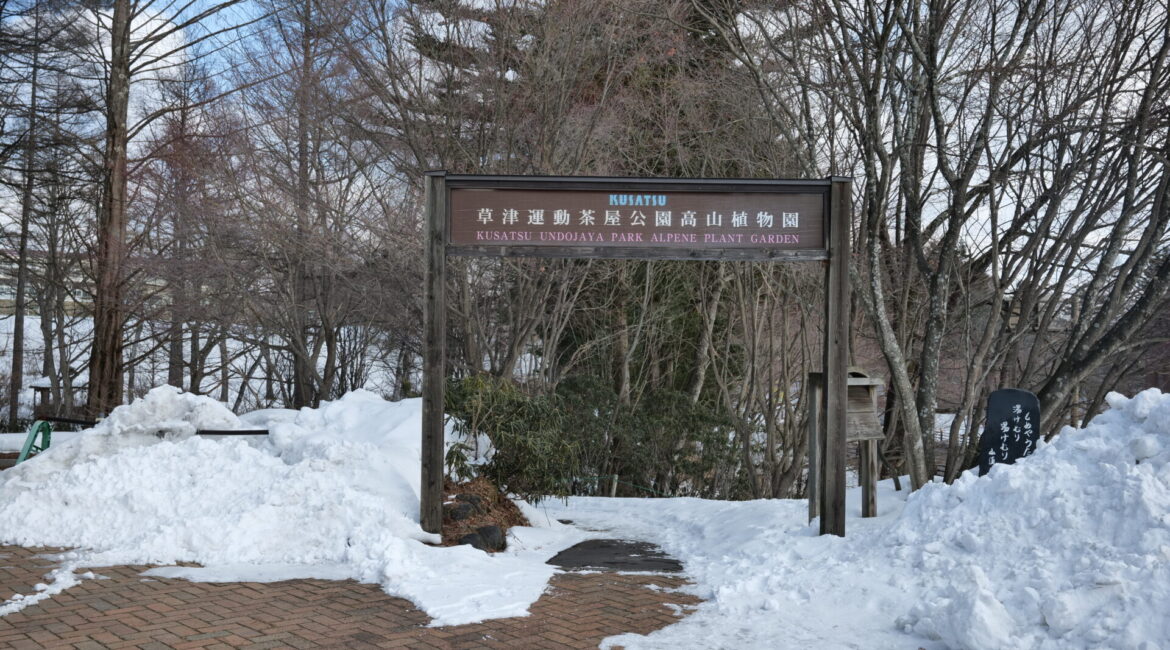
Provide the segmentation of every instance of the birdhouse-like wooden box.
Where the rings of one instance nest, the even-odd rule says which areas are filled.
[[[847,380],[845,442],[859,442],[858,475],[862,490],[862,517],[873,517],[877,515],[876,492],[879,475],[880,459],[879,443],[884,437],[877,413],[877,390],[884,382],[856,369],[849,369]],[[809,406],[809,475],[807,489],[809,500],[809,517],[810,521],[819,514],[819,492],[823,487],[822,467],[825,448],[823,417],[824,377],[822,373],[810,373],[808,386],[811,390]],[[845,450],[839,449],[834,452],[842,455]]]
[[[880,440],[884,437],[877,415],[877,388],[883,384],[881,379],[872,378],[857,370],[850,370],[848,379],[847,400],[847,441]]]

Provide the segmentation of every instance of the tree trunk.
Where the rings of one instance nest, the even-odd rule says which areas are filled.
[[[172,304],[172,312],[168,330],[168,373],[167,384],[181,389],[183,385],[183,330],[182,323],[174,312],[176,307]]]
[[[87,410],[90,416],[105,415],[123,400],[123,310],[122,281],[127,229],[126,214],[128,119],[128,102],[130,75],[130,29],[131,13],[130,0],[115,0],[111,20],[111,54],[106,103],[106,137],[104,186],[97,235],[96,280],[94,310],[94,333],[90,360]]]
[[[915,411],[912,383],[902,348],[898,344],[885,304],[884,286],[880,274],[881,267],[875,234],[871,232],[866,244],[868,265],[865,270],[867,282],[863,284],[862,296],[868,313],[874,322],[879,344],[891,374],[891,382],[896,390],[901,417],[905,428],[903,445],[904,463],[910,475],[912,490],[918,490],[930,480],[925,463],[925,454],[919,416]],[[869,221],[872,231],[876,221],[871,217]]]
[[[22,190],[17,272],[14,300],[14,316],[13,343],[10,382],[8,425],[14,432],[19,415],[20,397],[23,381],[24,349],[25,337],[24,332],[26,308],[26,287],[28,272],[28,238],[32,207],[34,171],[33,159],[36,147],[39,59],[39,54],[35,50],[33,54],[24,161],[24,181]],[[39,10],[35,16],[34,34],[39,37]]]
[[[710,364],[711,344],[714,326],[723,289],[725,284],[726,276],[723,263],[718,261],[713,263],[716,273],[716,278],[714,294],[707,299],[702,310],[702,328],[700,334],[700,339],[696,352],[696,364],[695,373],[689,391],[689,397],[692,404],[697,403],[701,395],[707,370]]]
[[[314,358],[310,355],[309,328],[307,320],[312,279],[307,250],[310,230],[310,147],[309,124],[310,78],[312,74],[312,1],[305,2],[305,17],[301,39],[301,52],[299,85],[296,92],[297,112],[297,180],[295,202],[298,239],[295,252],[297,262],[294,267],[293,335],[296,339],[293,344],[293,408],[317,405],[313,394]]]
[[[204,361],[205,357],[202,351],[201,337],[199,330],[193,329],[190,336],[191,341],[190,354],[190,363],[189,367],[190,379],[189,392],[196,394],[201,394],[201,386],[206,370]]]
[[[631,404],[631,395],[630,348],[628,322],[626,311],[623,307],[619,307],[616,314],[616,321],[617,337],[615,355],[618,375],[617,392],[619,403],[626,408]]]
[[[220,373],[220,393],[219,400],[226,404],[230,398],[229,383],[230,376],[229,359],[229,353],[226,337],[222,337],[219,342],[220,364],[221,362]]]

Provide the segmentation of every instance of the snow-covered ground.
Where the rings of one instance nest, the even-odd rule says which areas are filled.
[[[0,542],[80,548],[66,560],[74,567],[136,563],[173,564],[184,560],[204,564],[206,570],[171,569],[172,575],[211,580],[276,580],[291,577],[348,577],[382,585],[387,592],[412,600],[441,626],[524,614],[545,588],[555,569],[544,562],[559,550],[583,538],[582,532],[552,523],[540,528],[513,529],[506,552],[491,556],[470,547],[442,548],[425,545],[439,537],[422,531],[418,523],[421,408],[418,399],[392,403],[362,390],[316,409],[263,411],[238,418],[220,403],[163,386],[130,405],[117,409],[89,433],[53,446],[47,452],[0,475]],[[209,439],[192,435],[196,429],[238,429],[260,426],[271,429],[269,437]]]
[[[1111,393],[1108,410],[1082,430],[1066,429],[1055,441],[1013,466],[996,466],[986,478],[967,473],[953,485],[933,484],[905,499],[885,484],[878,498],[881,517],[861,520],[857,491],[851,494],[846,539],[819,537],[804,522],[805,504],[791,501],[724,503],[686,499],[656,500],[573,499],[566,507],[550,503],[551,515],[656,542],[681,561],[695,581],[694,593],[706,599],[695,614],[648,637],[619,637],[614,640],[627,647],[794,648],[1002,648],[1170,648],[1170,396],[1151,388],[1130,399]]]
[[[534,528],[513,529],[508,552],[490,556],[468,548],[434,548],[418,525],[419,401],[389,402],[362,391],[314,410],[258,412],[237,418],[216,402],[163,388],[113,414],[97,428],[0,475],[0,542],[74,547],[66,567],[108,564],[199,562],[204,568],[161,568],[155,574],[216,581],[296,577],[351,578],[381,584],[387,592],[409,598],[442,625],[522,614],[543,591],[554,570],[544,562],[554,553],[604,528],[608,535],[653,541],[683,562],[694,592],[705,600],[691,616],[646,637],[618,636],[608,642],[649,648],[1170,648],[1170,396],[1151,389],[1131,399],[1111,394],[1110,409],[1079,431],[1067,429],[1056,440],[1014,466],[996,466],[988,477],[964,476],[952,486],[933,484],[910,496],[882,484],[878,518],[864,519],[852,492],[846,538],[818,537],[803,501],[716,502],[693,499],[574,499],[528,508]],[[271,429],[269,439],[203,439],[191,435],[196,428],[258,427]],[[87,577],[59,570],[31,603]],[[0,606],[0,615],[28,604],[16,599]],[[571,519],[581,528],[558,525],[556,519]]]

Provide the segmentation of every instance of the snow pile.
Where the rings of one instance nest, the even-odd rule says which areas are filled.
[[[240,420],[223,404],[208,397],[181,393],[179,389],[167,386],[156,388],[131,404],[117,408],[93,429],[94,434],[126,436],[150,435],[174,438],[190,437],[199,429],[220,430],[241,428]]]
[[[931,577],[918,603],[902,621],[906,628],[954,647],[978,648],[1089,647],[1140,647],[1143,642],[1170,640],[1170,396],[1152,388],[1130,399],[1110,393],[1108,410],[1079,431],[1069,428],[1026,462],[995,468],[984,480],[968,474],[951,486],[930,485],[909,501],[898,524],[890,531],[889,544],[909,562],[909,568]]]
[[[513,529],[508,552],[491,556],[468,547],[436,548],[421,542],[438,542],[438,536],[423,532],[418,524],[421,407],[418,400],[389,403],[374,394],[360,390],[316,409],[262,411],[238,418],[216,401],[162,386],[129,406],[119,407],[96,428],[0,475],[0,542],[32,546],[60,546],[87,549],[79,565],[200,563],[207,567],[172,574],[212,580],[273,580],[294,577],[349,577],[382,585],[388,593],[408,598],[434,618],[433,624],[457,624],[494,617],[523,615],[543,591],[554,569],[543,561],[577,537],[562,530]],[[210,439],[192,435],[196,429],[232,429],[269,427],[270,437]]]
[[[16,433],[0,433],[0,454],[8,454],[21,452],[28,436],[27,431]],[[78,432],[64,432],[53,431],[52,440],[53,444],[57,444],[78,437]]]
[[[816,537],[816,524],[805,526],[806,503],[797,501],[724,503],[695,500],[573,499],[568,506],[550,503],[552,515],[656,542],[683,562],[698,595],[706,600],[691,617],[648,636],[624,635],[608,641],[632,648],[694,647],[696,638],[709,648],[767,647],[978,648],[1170,648],[1170,397],[1152,388],[1130,399],[1110,394],[1110,409],[1081,430],[1066,429],[1055,441],[1014,465],[997,465],[986,478],[969,472],[953,485],[932,484],[907,498],[883,483],[878,496],[880,518],[860,519],[859,492],[850,492],[848,538]]]
[[[224,430],[245,428],[243,424],[226,406],[208,397],[182,393],[179,389],[167,386],[154,389],[132,404],[118,407],[112,413],[83,435],[54,433],[50,453],[45,453],[37,463],[28,462],[0,475],[0,485],[14,481],[19,485],[51,481],[61,472],[79,462],[112,456],[121,450],[134,449],[157,443],[161,440],[177,441],[193,437],[196,431],[202,429]],[[0,536],[8,537],[10,529],[0,524]],[[9,435],[23,444],[25,434]]]

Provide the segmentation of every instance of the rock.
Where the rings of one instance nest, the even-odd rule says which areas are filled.
[[[461,545],[470,545],[477,549],[489,552],[496,552],[504,550],[506,543],[505,535],[501,529],[496,525],[479,527],[476,533],[466,534],[457,542]]]
[[[499,526],[492,525],[477,528],[477,535],[482,539],[485,546],[484,550],[492,552],[502,551],[506,546],[506,539],[504,533]]]
[[[472,504],[466,503],[460,503],[458,504],[445,504],[443,508],[445,516],[454,521],[461,521],[469,518],[473,513],[473,508]]]
[[[487,512],[488,508],[482,497],[472,494],[459,494],[454,497],[458,501],[471,505],[477,514],[483,514]]]
[[[480,535],[476,533],[471,533],[460,538],[458,543],[461,545],[470,545],[481,550],[487,550],[484,541]]]

